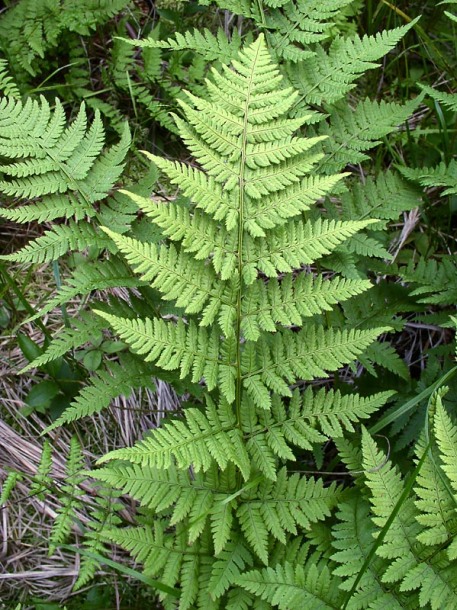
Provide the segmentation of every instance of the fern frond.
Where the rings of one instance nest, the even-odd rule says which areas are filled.
[[[64,0],[60,9],[61,13],[62,24],[64,28],[82,35],[89,35],[91,31],[95,29],[97,25],[105,22],[117,14],[129,5],[129,0],[82,0],[78,5],[78,11],[76,15],[72,9],[72,5],[71,0]]]
[[[248,453],[258,469],[269,479],[276,480],[275,466],[277,458],[294,461],[297,459],[289,447],[296,446],[310,451],[316,443],[324,443],[327,437],[335,439],[343,437],[345,430],[354,432],[353,424],[368,417],[385,404],[392,394],[391,392],[382,392],[365,398],[355,394],[342,395],[338,392],[322,390],[315,392],[310,387],[301,395],[296,389],[287,408],[279,396],[273,396],[271,412],[258,408],[255,420],[252,415],[250,425],[246,429]],[[252,412],[256,406],[245,400],[243,405],[246,410]]]
[[[418,83],[419,86],[424,92],[435,100],[442,104],[450,110],[457,113],[457,95],[454,93],[449,93],[437,90],[432,87]]]
[[[303,61],[315,54],[315,45],[329,38],[334,28],[334,21],[342,9],[350,4],[352,0],[341,0],[320,2],[315,0],[311,0],[305,4],[296,1],[287,3],[283,10],[270,11],[265,17],[267,31],[269,31],[268,42],[273,51],[286,60],[293,62]],[[285,3],[275,0],[266,3],[273,8],[277,8]]]
[[[456,469],[457,441],[457,428],[447,413],[442,401],[442,396],[438,392],[435,397],[436,403],[436,410],[434,418],[434,428],[441,459],[443,463],[442,467],[449,480],[455,495],[457,495],[457,473]]]
[[[401,505],[381,545],[376,551],[379,556],[391,560],[382,578],[384,583],[401,583],[400,590],[409,591],[418,589],[421,608],[428,603],[434,608],[451,608],[457,592],[457,576],[453,570],[441,568],[439,554],[430,561],[423,561],[420,547],[417,541],[421,528],[416,519],[417,511],[412,498],[408,497]],[[372,439],[364,432],[363,440],[364,466],[368,485],[372,493],[371,503],[374,515],[373,522],[379,527],[383,527],[398,503],[403,490],[401,478],[397,469],[387,462],[383,453],[379,451]],[[378,468],[385,461],[385,467]]]
[[[296,65],[289,66],[287,70],[288,77],[294,86],[302,95],[303,101],[308,104],[334,103],[343,98],[345,94],[355,86],[354,82],[362,74],[368,70],[378,67],[377,61],[391,50],[415,23],[415,20],[408,25],[379,33],[374,36],[335,38],[327,52],[321,47],[317,47],[313,56],[305,59]]]
[[[409,380],[410,376],[408,367],[404,361],[400,357],[392,345],[387,342],[375,342],[370,345],[359,358],[362,365],[366,367],[369,372],[376,378],[377,374],[373,366],[375,364],[383,368],[392,372],[405,380]]]
[[[327,330],[309,325],[298,333],[286,330],[277,333],[268,341],[260,339],[255,346],[248,345],[257,356],[248,360],[248,351],[242,364],[243,384],[249,394],[260,408],[269,408],[269,402],[263,403],[256,402],[256,397],[252,390],[250,382],[256,380],[268,388],[287,396],[291,394],[275,386],[275,375],[291,383],[296,377],[305,380],[310,380],[316,377],[325,377],[329,374],[325,371],[336,371],[343,363],[353,360],[385,329],[380,328],[364,331],[352,330],[336,331],[332,329]]]
[[[164,171],[172,183],[180,186],[182,194],[194,199],[197,207],[214,216],[215,220],[226,220],[228,230],[235,228],[238,218],[238,212],[236,199],[231,198],[214,179],[197,169],[175,161],[171,161],[145,153],[148,158],[152,161],[163,171]]]
[[[35,315],[28,319],[29,322],[44,315],[53,309],[69,302],[77,296],[86,296],[96,290],[104,290],[119,287],[132,288],[140,286],[141,282],[133,276],[130,270],[118,259],[113,257],[110,261],[98,261],[94,264],[87,263],[78,267],[67,281],[67,283],[59,289],[54,297],[47,302],[45,306],[38,311]]]
[[[451,256],[444,256],[439,260],[421,257],[416,265],[412,260],[407,267],[402,269],[402,276],[406,281],[418,286],[411,291],[412,296],[420,297],[418,302],[439,305],[452,305],[456,302],[457,294],[457,268],[455,257]]]
[[[37,368],[42,366],[89,342],[95,342],[102,337],[102,331],[104,324],[99,318],[89,314],[83,313],[80,319],[73,318],[73,327],[66,327],[58,334],[54,337],[43,353],[23,368],[19,373],[24,373],[33,368]]]
[[[53,484],[50,475],[52,467],[52,446],[48,440],[44,443],[40,460],[34,480],[30,487],[29,494],[32,496],[37,496],[40,500],[44,500],[44,491]]]
[[[432,546],[445,543],[454,537],[457,525],[456,504],[443,480],[443,476],[438,469],[442,467],[431,456],[429,452],[425,459],[421,470],[418,476],[415,491],[418,498],[415,503],[418,510],[417,521],[425,528],[418,535],[418,539],[423,545]],[[416,445],[415,451],[418,460],[422,458],[425,447],[424,439],[420,438]]]
[[[5,260],[23,263],[38,263],[51,262],[56,260],[65,254],[70,250],[83,250],[89,247],[94,246],[103,249],[108,248],[112,242],[109,238],[100,233],[94,226],[87,223],[81,223],[77,224],[72,221],[67,225],[57,225],[48,231],[42,236],[32,241],[17,252],[9,255],[2,255],[1,259]]]
[[[322,480],[309,478],[295,474],[288,476],[285,467],[279,471],[275,481],[264,480],[255,488],[242,496],[242,501],[236,512],[243,532],[255,552],[264,564],[268,566],[268,539],[269,533],[280,542],[286,544],[288,534],[297,534],[297,527],[307,530],[311,523],[321,520],[330,515],[330,508],[334,506],[339,496],[335,483],[324,489]]]
[[[242,306],[243,310],[242,329],[247,340],[255,341],[260,337],[261,331],[275,332],[277,323],[286,326],[301,326],[303,318],[311,317],[324,311],[330,311],[335,304],[346,300],[367,290],[370,286],[369,282],[362,280],[348,280],[336,277],[330,280],[324,280],[320,277],[315,278],[310,274],[301,273],[294,281],[288,274],[281,282],[271,278],[268,284],[261,280],[256,280]]]
[[[97,111],[91,126],[87,130],[87,117],[84,104],[80,107],[77,117],[69,127],[65,127],[65,114],[62,104],[56,99],[54,111],[43,96],[39,101],[29,98],[25,103],[11,98],[2,98],[0,102],[0,152],[5,159],[0,167],[3,179],[0,183],[0,190],[7,195],[25,198],[40,197],[41,201],[36,205],[28,205],[5,214],[11,219],[20,222],[29,222],[36,219],[51,219],[61,216],[78,220],[86,216],[93,217],[96,211],[93,204],[105,198],[119,177],[124,165],[124,160],[130,145],[129,129],[125,125],[120,142],[106,151],[102,152],[105,138],[103,126]]]
[[[420,205],[420,192],[405,181],[397,174],[391,171],[387,171],[378,175],[376,179],[369,176],[363,186],[357,182],[351,182],[349,190],[341,195],[342,211],[342,218],[348,220],[355,217],[361,219],[372,218],[379,219],[379,224],[373,225],[373,228],[386,226],[384,221],[391,220],[396,220],[402,212],[408,211]]]
[[[205,28],[201,30],[186,31],[183,35],[177,31],[174,37],[170,37],[166,40],[157,40],[152,36],[148,38],[139,40],[126,39],[122,39],[124,42],[136,47],[143,48],[164,49],[174,51],[189,50],[194,51],[202,56],[208,62],[218,60],[228,63],[238,56],[241,44],[241,40],[237,29],[233,31],[231,39],[228,39],[223,29],[219,29],[215,35],[209,30]]]
[[[123,505],[116,501],[116,494],[110,489],[101,489],[97,489],[96,503],[90,512],[90,519],[88,523],[88,529],[85,533],[83,541],[83,547],[87,550],[98,555],[106,555],[107,551],[102,533],[105,529],[119,526],[122,522],[117,513],[123,509]],[[92,556],[82,555],[81,560],[78,577],[72,590],[77,591],[92,581],[101,565],[99,561]]]
[[[65,410],[62,415],[46,428],[46,433],[67,423],[98,413],[108,406],[114,398],[122,395],[128,397],[134,389],[147,387],[154,388],[154,384],[151,377],[151,373],[142,363],[132,359],[122,357],[120,364],[110,363],[108,371],[99,371],[97,375],[90,379],[90,383],[82,389],[78,395]]]
[[[106,538],[126,549],[140,562],[145,563],[145,574],[154,576],[160,574],[159,596],[162,600],[170,602],[176,606],[176,597],[180,597],[180,607],[184,610],[191,610],[192,608],[216,610],[207,587],[214,561],[206,541],[197,541],[190,550],[185,541],[182,530],[175,535],[165,534],[163,523],[157,521],[153,529],[149,527],[133,527],[115,530],[107,529],[104,533]],[[171,588],[179,583],[180,590]],[[170,600],[170,593],[174,596]]]
[[[177,307],[183,307],[187,313],[197,313],[203,310],[205,306],[219,310],[221,303],[221,296],[216,287],[215,276],[211,269],[201,264],[183,251],[177,251],[173,245],[168,246],[151,244],[116,234],[104,227],[105,233],[113,240],[144,282],[149,282],[152,287],[158,289],[166,300],[174,300]]]
[[[268,603],[270,607],[274,606],[284,610],[300,610],[304,608],[318,608],[335,609],[341,607],[341,595],[338,589],[338,580],[332,577],[329,568],[325,561],[319,561],[319,556],[311,556],[305,565],[293,565],[287,562],[276,566],[248,572],[242,575],[237,581],[239,585]]]
[[[6,11],[0,20],[0,36],[4,52],[14,61],[18,62],[30,75],[35,76],[40,70],[40,59],[44,58],[46,52],[57,47],[63,35],[72,32],[82,35],[87,35],[99,25],[123,9],[129,4],[129,0],[80,0],[77,15],[72,10],[73,4],[67,0],[22,0]]]
[[[332,529],[333,538],[332,544],[336,552],[331,556],[332,560],[340,564],[334,571],[334,575],[342,579],[340,588],[345,591],[351,591],[355,579],[363,568],[367,553],[373,544],[373,539],[376,530],[370,518],[369,504],[362,496],[353,494],[348,500],[339,504],[337,516],[339,521]],[[363,573],[356,591],[351,597],[347,607],[351,610],[357,610],[363,608],[378,608],[372,604],[380,604],[380,607],[401,610],[412,605],[405,606],[401,594],[391,588],[389,583],[383,585],[382,574],[388,562],[375,556]]]
[[[158,204],[148,199],[135,196],[129,193],[130,198],[137,203],[140,208],[161,230],[171,241],[181,241],[183,252],[190,253],[197,260],[204,260],[211,258],[215,271],[220,274],[222,280],[229,280],[233,275],[236,263],[236,234],[227,232],[224,228],[218,227],[204,214],[197,210],[191,213],[189,206],[184,202],[180,201],[163,204]],[[117,240],[112,236],[124,254],[128,254],[134,263],[132,248],[128,249],[125,244],[121,247],[122,240]]]
[[[173,465],[165,470],[149,468],[141,464],[125,468],[112,467],[98,470],[93,474],[95,478],[103,481],[129,495],[157,513],[170,512],[170,524],[175,525],[185,520],[190,522],[188,529],[188,540],[190,545],[201,536],[208,520],[213,532],[213,540],[217,555],[225,548],[232,535],[233,514],[229,496],[235,487],[235,470],[228,468],[221,477],[214,465],[205,475],[197,472],[192,478],[187,471],[177,470]],[[226,518],[226,529],[221,522],[221,505],[228,511]],[[225,534],[220,536],[222,528]]]
[[[0,506],[2,507],[8,502],[10,497],[18,482],[22,480],[22,475],[18,472],[14,471],[10,471],[1,485],[0,502]]]
[[[320,164],[320,169],[325,173],[331,173],[339,171],[348,165],[360,163],[369,158],[365,151],[369,150],[378,145],[383,137],[397,129],[414,111],[423,99],[419,97],[402,105],[383,101],[379,102],[366,99],[358,103],[353,111],[345,102],[332,106],[328,122],[324,121],[318,125],[317,133],[330,137],[323,141],[322,147],[326,154]]]
[[[448,165],[443,162],[434,167],[412,168],[398,167],[398,170],[409,180],[416,182],[425,187],[441,187],[445,189],[442,193],[444,195],[452,195],[457,193],[457,161],[451,160]]]
[[[291,221],[283,227],[279,227],[269,238],[259,242],[247,235],[243,244],[245,264],[243,268],[243,278],[248,285],[257,278],[257,268],[268,277],[275,277],[281,272],[289,273],[304,264],[311,264],[323,256],[331,253],[337,246],[368,225],[372,224],[372,220],[342,222],[331,220],[318,220],[304,223],[299,221],[295,222]]]
[[[135,308],[141,317],[134,318],[131,310],[103,307],[96,311],[138,356],[199,386],[199,402],[194,401],[135,446],[111,452],[98,462],[119,461],[99,471],[98,477],[137,499],[150,511],[142,523],[153,523],[153,527],[106,531],[106,537],[128,549],[145,567],[146,575],[157,575],[169,586],[181,585],[179,608],[268,608],[272,605],[295,603],[288,593],[290,584],[302,605],[336,596],[332,607],[339,608],[338,578],[330,578],[329,540],[315,524],[327,518],[341,497],[335,482],[325,487],[322,480],[288,473],[286,463],[298,457],[294,447],[317,452],[329,436],[336,439],[347,466],[360,471],[359,455],[343,436],[385,404],[391,393],[385,392],[369,397],[309,388],[300,394],[301,383],[323,377],[360,357],[379,335],[390,330],[391,311],[360,319],[349,299],[356,296],[367,308],[375,296],[363,297],[369,286],[358,269],[350,239],[370,227],[384,228],[383,218],[377,219],[364,198],[366,216],[340,219],[333,191],[342,192],[341,175],[321,176],[327,138],[295,135],[300,126],[315,124],[324,117],[312,112],[293,120],[289,117],[299,97],[284,81],[261,36],[226,67],[212,71],[202,98],[190,93],[180,98],[180,116],[174,117],[178,131],[195,161],[195,167],[147,155],[180,191],[181,197],[158,203],[142,195],[121,193],[138,205],[158,233],[127,236],[108,228],[107,233],[141,278],[179,306],[172,319],[148,318],[147,306]],[[264,564],[280,579],[279,566],[290,563],[292,583],[277,583],[261,592],[240,588],[244,571]],[[352,280],[324,274],[302,268],[328,256],[342,254],[354,260]],[[377,520],[387,519],[387,504],[403,490],[401,478],[387,477],[392,496],[378,500],[380,486],[370,481]],[[312,544],[321,546],[326,559],[316,568],[311,561],[297,571]],[[389,47],[398,32],[365,41],[368,47]],[[376,233],[360,240],[359,249],[377,254]],[[388,110],[367,103],[360,112],[365,121]],[[378,185],[385,198],[378,206],[387,208],[387,194],[394,181]],[[322,218],[319,209],[322,198],[329,202],[330,218]],[[340,40],[340,44],[360,53],[362,46]],[[255,17],[256,9],[246,0],[238,2]],[[321,315],[341,303],[341,310],[325,316]],[[170,242],[158,244],[157,234],[167,237]],[[298,539],[302,533],[310,534],[303,546]],[[164,597],[167,610],[177,604]],[[363,465],[370,474],[378,474],[376,468]],[[358,56],[360,72],[367,66]],[[279,600],[283,584],[286,601]],[[279,9],[270,5],[267,14]],[[324,8],[333,14],[329,2]]]
[[[4,95],[13,98],[20,98],[20,94],[19,90],[12,77],[10,76],[8,68],[8,63],[5,59],[0,59],[0,92]]]
[[[203,328],[199,328],[192,321],[187,325],[181,320],[176,323],[159,319],[132,320],[113,316],[99,310],[94,310],[96,314],[108,321],[112,327],[131,348],[136,354],[143,355],[146,362],[156,362],[157,366],[165,370],[180,370],[182,379],[190,375],[193,382],[198,382],[204,377],[208,390],[213,390],[223,374],[225,368],[232,366],[230,362],[219,362],[218,357],[220,345],[220,339],[215,328],[210,334]]]
[[[61,505],[58,509],[53,525],[49,540],[49,555],[53,554],[59,545],[63,543],[67,538],[74,524],[76,512],[82,505],[80,497],[83,493],[80,487],[81,482],[85,479],[82,473],[83,467],[83,458],[80,445],[76,437],[71,437],[69,454],[66,466],[66,473],[65,482],[62,486],[63,495]]]
[[[253,563],[252,555],[239,538],[228,543],[226,548],[218,554],[213,566],[208,586],[213,599],[218,599],[235,583],[247,566],[251,567]]]
[[[132,462],[162,469],[167,469],[175,458],[178,468],[185,469],[192,465],[196,472],[207,471],[215,460],[221,469],[225,469],[229,462],[237,465],[246,480],[249,476],[250,465],[240,430],[236,428],[234,415],[229,405],[224,400],[218,407],[208,398],[205,413],[196,408],[187,408],[184,414],[184,421],[175,420],[152,432],[150,436],[131,448],[117,450],[108,454],[101,459],[99,463],[114,459],[124,459]]]

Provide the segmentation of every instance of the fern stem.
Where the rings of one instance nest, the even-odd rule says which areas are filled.
[[[258,7],[262,24],[263,27],[266,27],[266,22],[265,17],[263,4],[262,0],[257,0]]]
[[[241,428],[241,404],[242,382],[241,359],[241,329],[243,286],[242,274],[243,268],[243,259],[244,213],[244,201],[245,191],[244,178],[246,163],[247,131],[248,127],[248,112],[249,108],[252,83],[260,47],[257,46],[256,56],[252,64],[252,68],[246,97],[242,138],[239,184],[239,208],[238,241],[238,278],[239,284],[237,293],[236,320],[236,392],[235,404],[237,424],[238,428]]]

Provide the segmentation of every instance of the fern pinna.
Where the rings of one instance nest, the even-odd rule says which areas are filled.
[[[116,461],[92,475],[135,497],[149,510],[142,526],[106,531],[106,537],[126,548],[145,565],[145,572],[172,587],[179,585],[179,608],[248,608],[254,603],[255,596],[236,584],[245,570],[276,565],[291,544],[296,546],[311,525],[327,517],[341,493],[335,483],[325,486],[321,480],[288,471],[287,464],[326,440],[328,434],[337,437],[384,404],[389,392],[366,398],[322,389],[301,391],[301,382],[324,377],[359,356],[386,328],[339,330],[326,326],[322,312],[371,288],[368,280],[313,276],[308,267],[374,221],[370,220],[322,220],[312,207],[340,183],[344,175],[318,175],[312,171],[323,155],[312,150],[323,138],[293,136],[311,117],[287,118],[298,94],[286,86],[261,36],[219,73],[213,70],[205,99],[189,94],[186,102],[181,102],[182,117],[174,117],[181,136],[199,165],[190,165],[148,155],[185,197],[158,204],[147,198],[130,195],[148,218],[169,238],[169,243],[153,244],[105,229],[136,272],[176,306],[180,315],[164,318],[120,317],[104,310],[99,312],[137,355],[165,370],[204,385],[204,399],[189,405],[180,419],[171,420],[135,446],[110,453],[100,461]],[[175,607],[175,597],[161,593],[165,608]]]

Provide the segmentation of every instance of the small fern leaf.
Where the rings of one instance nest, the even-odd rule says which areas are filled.
[[[454,424],[446,411],[442,401],[442,395],[438,392],[435,398],[436,402],[436,411],[434,419],[434,428],[441,459],[443,463],[442,467],[448,478],[457,499],[457,471],[456,467],[457,445],[457,426]]]
[[[287,562],[276,566],[244,573],[237,581],[239,585],[274,607],[278,607],[282,610],[301,610],[305,608],[315,608],[331,610],[341,607],[341,596],[338,590],[338,580],[333,578],[327,565],[323,561],[319,562],[317,558],[311,557],[305,566],[299,565],[295,566]]]
[[[347,92],[355,86],[354,81],[363,73],[378,66],[377,61],[390,51],[418,20],[414,20],[408,25],[379,33],[374,36],[356,36],[336,38],[332,43],[327,53],[322,47],[317,47],[314,55],[305,59],[296,66],[291,64],[288,68],[288,76],[293,84],[304,96],[304,101],[308,104],[334,103],[343,98]]]
[[[184,415],[185,421],[175,420],[154,431],[150,436],[133,447],[112,452],[100,459],[99,463],[114,459],[124,459],[137,464],[142,464],[163,469],[169,468],[174,458],[179,468],[184,469],[192,465],[196,472],[209,470],[215,460],[222,470],[226,469],[230,461],[238,467],[246,480],[249,478],[250,464],[242,439],[241,432],[236,428],[233,414],[229,405],[223,401],[218,408],[209,398],[205,413],[196,408],[187,408]]]
[[[97,317],[86,313],[81,316],[81,319],[73,319],[72,323],[74,327],[66,327],[54,337],[43,353],[30,363],[21,369],[20,373],[24,373],[32,369],[40,367],[63,356],[67,353],[84,345],[91,342],[95,343],[97,340],[102,338],[102,330],[105,324]]]
[[[338,493],[335,484],[324,489],[322,481],[304,477],[295,474],[288,477],[286,469],[282,468],[278,473],[276,481],[265,479],[259,484],[254,498],[251,491],[242,496],[243,501],[237,509],[237,515],[244,533],[253,549],[262,561],[268,565],[268,551],[267,542],[269,533],[280,542],[286,544],[286,534],[297,534],[298,528],[309,529],[310,524],[318,521],[330,515],[330,508],[337,503]]]
[[[437,464],[429,452],[418,475],[415,490],[418,499],[414,502],[419,511],[417,521],[425,528],[418,534],[418,540],[425,545],[432,546],[445,543],[454,537],[457,525],[456,505],[455,501],[438,470],[442,466]],[[422,458],[425,447],[424,440],[422,436],[417,443],[415,450],[418,461]],[[435,428],[437,423],[435,418]]]
[[[13,79],[9,74],[8,66],[8,62],[4,59],[0,59],[0,92],[7,97],[16,98],[16,99],[20,98],[20,93],[18,88]]]
[[[39,500],[44,500],[44,493],[53,483],[52,478],[50,475],[52,468],[52,446],[49,441],[45,441],[42,451],[42,453],[35,477],[29,491],[30,496],[37,496]]]
[[[42,236],[36,239],[25,246],[16,253],[8,255],[2,255],[1,259],[15,262],[26,263],[38,263],[51,262],[57,260],[71,250],[83,250],[89,247],[97,247],[101,249],[110,248],[111,240],[98,232],[95,227],[87,223],[81,223],[77,224],[72,221],[67,225],[57,225]]]
[[[99,310],[93,310],[96,314],[107,320],[112,327],[129,346],[133,352],[143,356],[146,362],[155,362],[158,367],[166,371],[180,369],[180,379],[190,376],[193,382],[198,382],[204,377],[209,391],[216,387],[220,368],[218,360],[220,339],[215,328],[210,335],[204,328],[198,328],[192,321],[187,325],[180,319],[177,324],[159,319],[131,319],[117,317]]]
[[[53,555],[59,545],[66,541],[76,518],[76,511],[82,507],[82,502],[80,498],[83,493],[80,485],[84,478],[82,474],[83,468],[83,458],[80,445],[75,436],[71,438],[69,454],[66,466],[66,472],[65,483],[62,487],[63,494],[61,506],[57,509],[57,515],[54,521],[49,540],[49,555]]]
[[[139,361],[122,358],[120,364],[110,363],[109,371],[100,371],[90,381],[64,411],[62,415],[46,428],[45,433],[63,425],[97,413],[108,407],[113,399],[121,395],[129,397],[134,389],[148,387],[152,389],[155,387],[149,371]]]
[[[240,37],[236,29],[229,41],[223,29],[219,29],[215,36],[210,30],[206,29],[188,31],[183,34],[177,32],[173,37],[166,40],[157,40],[153,37],[140,40],[122,39],[125,43],[142,48],[156,48],[174,51],[189,50],[194,51],[201,55],[207,61],[219,60],[227,63],[238,56],[241,43]]]
[[[153,288],[158,288],[166,300],[174,300],[177,307],[183,307],[187,313],[199,313],[207,303],[218,299],[218,294],[215,288],[215,276],[211,269],[182,251],[177,251],[173,245],[168,246],[146,243],[114,233],[106,228],[102,228],[116,244],[137,273],[141,275],[142,281],[150,283]],[[219,305],[215,305],[218,310]]]
[[[213,566],[210,580],[208,586],[212,599],[219,599],[234,583],[240,576],[247,566],[251,567],[253,563],[252,555],[241,542],[241,540],[234,540],[229,543],[223,552],[218,554]]]
[[[18,482],[22,481],[22,475],[18,472],[14,471],[10,471],[7,475],[1,486],[0,501],[0,506],[2,507],[7,504],[12,493],[16,486]]]
[[[442,104],[450,110],[457,113],[457,95],[454,93],[448,93],[441,91],[436,90],[432,87],[418,83],[420,88],[431,97],[435,100]]]

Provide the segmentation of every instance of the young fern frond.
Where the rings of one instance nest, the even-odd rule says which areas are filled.
[[[457,113],[457,94],[453,93],[449,93],[441,91],[439,91],[432,87],[425,85],[419,83],[419,86],[424,92],[435,100],[442,104],[450,110]]]
[[[116,501],[117,494],[108,488],[100,487],[97,491],[94,508],[89,513],[88,529],[85,533],[83,541],[83,548],[87,551],[103,556],[107,553],[103,531],[107,528],[115,527],[121,525],[121,520],[117,513],[125,507],[120,502]],[[81,560],[78,577],[72,590],[77,591],[92,581],[101,565],[99,561],[92,556],[82,555]]]
[[[59,545],[65,542],[74,524],[76,511],[82,507],[82,502],[80,498],[83,493],[80,486],[85,477],[82,473],[83,469],[83,458],[80,445],[76,437],[72,437],[70,445],[69,455],[66,466],[66,475],[65,482],[61,487],[62,497],[61,504],[57,511],[57,515],[54,521],[49,541],[49,555],[53,554]]]
[[[0,507],[4,507],[4,505],[8,502],[10,497],[18,482],[22,480],[22,475],[18,472],[14,471],[10,471],[1,485],[0,502]]]
[[[52,479],[50,475],[52,467],[52,446],[49,441],[45,441],[42,451],[40,462],[33,482],[30,488],[29,494],[32,496],[36,496],[43,501],[47,488],[52,484]]]

